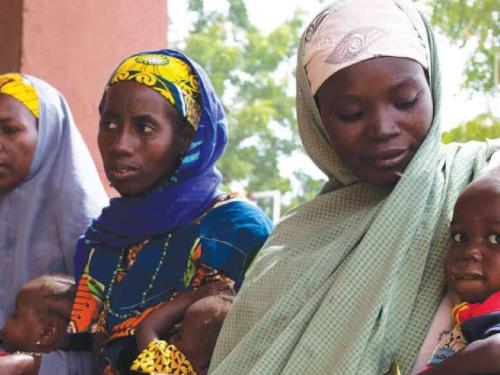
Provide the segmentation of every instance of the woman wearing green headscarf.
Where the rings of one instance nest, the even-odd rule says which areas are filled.
[[[397,0],[345,0],[335,2],[316,17],[303,35],[298,54],[297,77],[297,109],[299,130],[305,151],[329,178],[320,195],[287,215],[264,246],[247,275],[235,305],[224,323],[212,361],[211,374],[339,374],[380,375],[391,371],[417,375],[422,370],[439,336],[451,323],[442,268],[442,263],[449,241],[448,227],[454,203],[461,190],[485,169],[500,146],[498,142],[441,145],[439,123],[441,95],[436,46],[429,25],[409,3]],[[449,373],[494,372],[499,370],[474,368],[472,357],[456,355],[455,363],[463,364]]]

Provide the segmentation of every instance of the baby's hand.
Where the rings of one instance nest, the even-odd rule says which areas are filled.
[[[500,374],[500,334],[495,334],[486,339],[478,340],[471,343],[467,347],[445,360],[439,365],[429,370],[418,375],[452,375],[488,374],[492,375],[496,374]]]

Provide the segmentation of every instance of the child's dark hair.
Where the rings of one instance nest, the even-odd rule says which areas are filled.
[[[41,317],[47,319],[59,318],[66,322],[70,317],[73,300],[75,296],[76,290],[74,278],[70,276],[59,274],[52,275],[44,275],[31,280],[24,285],[22,289],[27,291],[31,291],[39,297],[38,301],[40,302],[39,311]]]

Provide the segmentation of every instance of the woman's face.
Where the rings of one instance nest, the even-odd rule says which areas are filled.
[[[113,84],[105,95],[103,110],[101,115],[98,139],[98,143],[107,177],[120,194],[130,196],[146,193],[159,185],[165,177],[174,172],[179,163],[182,154],[190,144],[191,133],[187,130],[187,126],[183,127],[178,124],[177,110],[156,91],[144,85],[133,82],[125,81]]]
[[[37,133],[37,121],[34,115],[20,102],[16,99],[8,95],[0,94],[0,197],[4,194],[21,184],[28,174],[30,169],[36,146],[38,134]]]
[[[410,59],[389,57],[379,57],[358,63],[337,72],[322,84],[317,94],[317,101],[321,118],[332,144],[334,150],[344,165],[362,181],[376,185],[391,186],[397,182],[425,138],[432,122],[433,114],[433,106],[431,94],[424,70],[420,64]]]

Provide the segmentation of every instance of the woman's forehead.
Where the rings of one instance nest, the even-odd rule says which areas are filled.
[[[8,95],[2,94],[0,92],[0,121],[13,121],[19,124],[22,124],[26,127],[33,128],[33,130],[36,130],[38,120],[33,114],[25,105],[15,98]]]
[[[397,91],[401,89],[425,85],[427,84],[425,72],[422,66],[414,60],[403,58],[385,57],[381,57],[363,61],[343,69],[335,73],[326,80],[321,86],[318,91],[318,95],[328,90],[329,95],[340,95],[344,96],[368,89],[377,88],[386,91]]]

